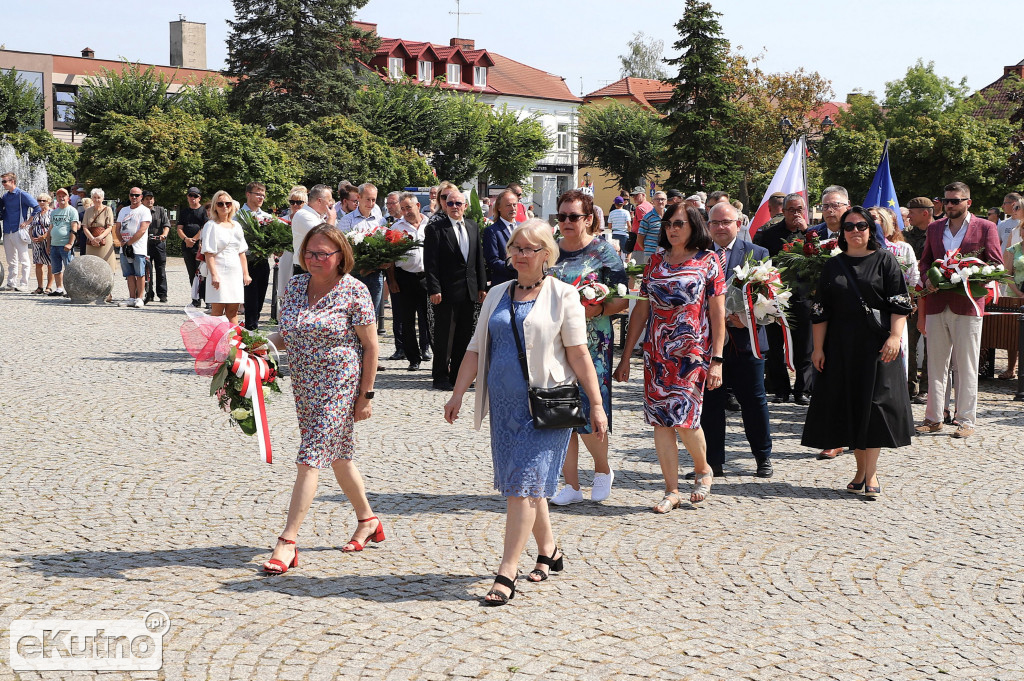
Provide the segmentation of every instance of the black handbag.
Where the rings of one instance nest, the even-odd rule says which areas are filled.
[[[890,335],[891,315],[887,314],[883,315],[881,310],[869,307],[865,301],[859,289],[856,277],[840,256],[836,256],[850,284],[858,298],[865,315],[866,325],[872,332],[883,340]]]
[[[512,331],[516,344],[520,366],[528,387],[530,409],[535,429],[561,429],[585,426],[588,422],[583,412],[582,400],[577,382],[548,388],[530,387],[525,354],[516,323],[514,305],[510,305]],[[510,302],[515,302],[513,297],[515,281],[509,287]]]

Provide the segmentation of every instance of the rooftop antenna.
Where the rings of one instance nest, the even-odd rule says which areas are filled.
[[[479,12],[461,12],[461,0],[455,0],[456,8],[454,12],[450,11],[449,14],[457,17],[456,39],[461,38],[461,33],[460,24],[462,15],[475,15],[482,14]]]

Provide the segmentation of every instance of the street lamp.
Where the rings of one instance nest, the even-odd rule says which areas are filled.
[[[783,116],[778,125],[781,134],[785,144],[788,147],[792,140],[794,128],[792,121],[787,116]]]

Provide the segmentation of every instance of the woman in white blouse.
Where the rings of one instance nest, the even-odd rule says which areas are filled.
[[[232,324],[237,324],[239,306],[244,300],[243,287],[251,282],[245,254],[248,248],[241,225],[233,220],[239,206],[227,192],[222,190],[217,192],[212,199],[209,213],[211,218],[203,227],[201,233],[201,249],[208,274],[208,281],[206,301],[211,304],[211,315],[216,316],[225,315]]]

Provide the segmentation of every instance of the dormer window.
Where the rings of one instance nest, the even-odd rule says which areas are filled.
[[[404,59],[399,57],[390,57],[388,61],[388,69],[389,77],[394,80],[400,80],[404,75]]]
[[[418,61],[418,77],[421,82],[429,82],[433,81],[433,63],[429,61]]]
[[[476,87],[485,88],[487,85],[487,67],[479,66],[474,66],[474,84]]]
[[[461,83],[461,65],[457,64],[447,64],[447,83],[453,85],[457,85]]]

